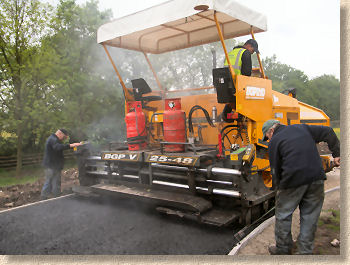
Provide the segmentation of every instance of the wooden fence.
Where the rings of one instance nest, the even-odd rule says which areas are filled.
[[[38,153],[36,154],[27,154],[23,155],[22,161],[22,165],[24,166],[31,165],[38,165],[42,163],[43,157],[43,153]],[[10,169],[11,168],[15,168],[17,164],[17,160],[16,156],[0,156],[0,168],[6,168]],[[71,159],[75,157],[73,151],[71,150],[66,150],[65,149],[64,154],[65,159]]]

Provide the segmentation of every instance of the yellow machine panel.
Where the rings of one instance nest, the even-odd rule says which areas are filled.
[[[254,77],[249,77],[241,75],[236,77],[236,110],[243,115],[255,121],[264,121],[272,117],[272,84],[271,80],[258,78]]]
[[[309,105],[302,102],[299,102],[300,110],[300,122],[315,125],[320,125],[329,126],[330,124],[330,120],[328,116],[321,110],[315,107]]]

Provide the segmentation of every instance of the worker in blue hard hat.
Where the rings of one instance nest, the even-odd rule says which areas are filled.
[[[334,158],[334,165],[340,166],[340,144],[338,139],[332,128],[325,126],[321,126],[302,124],[296,124],[287,126],[283,125],[277,120],[269,120],[264,123],[262,128],[263,136],[263,140],[269,139],[268,150],[273,186],[277,188],[275,203],[275,235],[276,245],[268,247],[270,254],[274,255],[291,254],[293,243],[291,233],[292,214],[298,206],[300,210],[300,232],[297,240],[298,254],[313,254],[314,239],[318,221],[324,200],[324,181],[326,178],[321,159],[317,150],[316,143],[322,142],[326,142]]]
[[[234,47],[232,51],[227,55],[229,55],[229,59],[232,66],[236,75],[240,75],[251,76],[252,68],[252,61],[251,56],[254,52],[259,53],[258,47],[258,43],[253,39],[248,39],[243,46],[238,46]],[[228,67],[228,63],[226,58],[225,61],[224,65]]]

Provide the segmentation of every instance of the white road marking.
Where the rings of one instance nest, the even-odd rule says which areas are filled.
[[[66,195],[65,195],[58,197],[53,198],[45,200],[43,200],[27,204],[11,208],[0,211],[0,214],[6,212],[17,209],[26,207],[38,204],[44,203],[49,201],[56,200],[61,198],[68,197],[74,195],[74,193]]]

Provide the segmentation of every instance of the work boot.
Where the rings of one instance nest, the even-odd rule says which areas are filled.
[[[270,245],[268,248],[268,250],[271,256],[272,255],[291,255],[292,253],[292,251],[290,250],[286,253],[279,251],[275,245]]]

